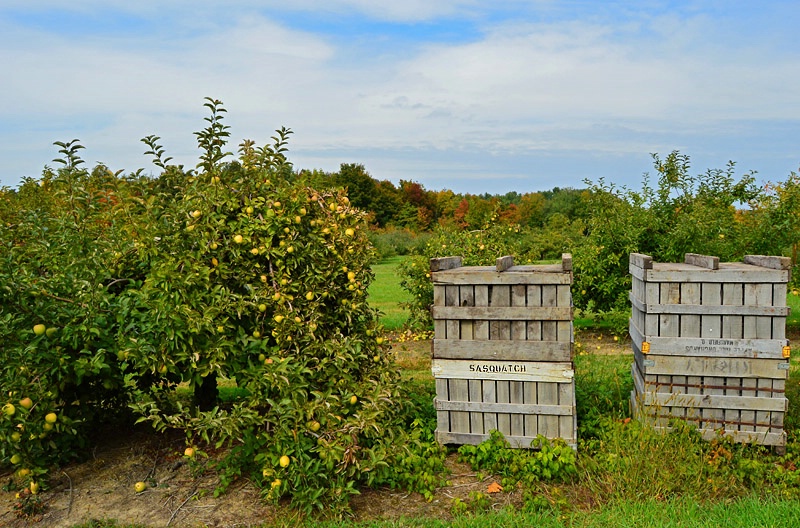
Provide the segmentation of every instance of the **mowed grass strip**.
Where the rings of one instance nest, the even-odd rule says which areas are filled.
[[[386,329],[391,331],[402,329],[408,319],[408,312],[400,307],[400,303],[411,301],[410,294],[400,286],[402,278],[398,271],[398,267],[406,257],[396,256],[382,261],[372,266],[372,270],[375,274],[375,279],[370,285],[368,292],[368,301],[370,306],[381,311],[382,315],[380,320]]]

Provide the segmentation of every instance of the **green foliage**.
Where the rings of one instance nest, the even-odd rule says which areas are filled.
[[[285,155],[289,129],[280,129],[263,148],[248,139],[240,145],[238,161],[227,150],[228,131],[221,102],[207,98],[207,127],[196,134],[201,158],[194,171],[171,165],[156,135],[142,140],[162,173],[154,180],[135,175],[123,179],[102,167],[90,173],[80,167],[78,142],[60,143],[63,169],[26,182],[18,192],[3,191],[0,307],[2,354],[0,381],[8,398],[0,418],[0,456],[22,470],[18,474],[23,486],[78,452],[86,429],[98,420],[107,421],[127,407],[158,430],[183,429],[190,445],[207,444],[227,448],[217,466],[222,490],[234,479],[245,475],[264,486],[265,499],[288,497],[300,510],[341,513],[358,487],[379,482],[406,485],[423,493],[438,484],[442,466],[439,448],[406,413],[398,373],[392,363],[375,311],[365,301],[376,253],[367,238],[364,217],[340,188],[316,190],[295,174]],[[223,405],[218,401],[217,378],[235,382],[237,399]],[[175,389],[187,383],[194,398],[190,403]]]
[[[499,431],[493,430],[487,440],[477,445],[463,445],[458,450],[460,460],[470,464],[473,469],[484,471],[502,477],[501,486],[511,488],[521,483],[529,487],[540,481],[568,481],[577,475],[576,456],[574,449],[570,447],[561,439],[550,440],[540,435],[531,443],[531,449],[512,449]]]

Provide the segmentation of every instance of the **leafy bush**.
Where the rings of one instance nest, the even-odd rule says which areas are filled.
[[[358,486],[390,481],[424,490],[435,481],[394,473],[394,467],[416,457],[434,461],[436,450],[403,411],[401,385],[375,314],[365,300],[375,253],[366,236],[363,213],[352,207],[342,189],[315,190],[294,173],[284,153],[290,130],[278,130],[271,143],[259,148],[249,139],[240,144],[238,161],[226,161],[228,133],[221,102],[208,99],[207,127],[196,134],[201,158],[195,171],[171,165],[155,135],[143,139],[161,172],[154,180],[135,174],[122,179],[104,169],[90,173],[81,168],[77,142],[61,144],[64,169],[23,185],[19,193],[4,191],[2,260],[6,264],[0,274],[2,358],[0,382],[9,396],[0,419],[0,453],[4,460],[26,470],[17,474],[30,480],[73,453],[83,440],[81,428],[125,405],[158,430],[183,429],[189,445],[206,444],[228,447],[218,462],[222,488],[242,474],[263,485],[266,499],[289,497],[299,509],[341,512]],[[217,378],[235,380],[240,398],[223,406],[218,401]],[[189,403],[175,389],[185,382],[194,398]]]

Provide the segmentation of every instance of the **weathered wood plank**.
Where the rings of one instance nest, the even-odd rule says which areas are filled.
[[[710,270],[715,270],[719,269],[719,257],[703,255],[692,253],[685,253],[685,264],[701,267]]]
[[[650,375],[665,375],[706,376],[751,378],[786,379],[788,375],[787,360],[739,358],[709,357],[665,356],[655,355],[651,353],[647,355],[643,367],[643,373]]]
[[[721,410],[734,408],[761,411],[776,411],[785,412],[788,408],[788,402],[787,398],[753,397],[731,396],[711,394],[697,395],[665,393],[657,393],[649,391],[644,391],[642,400],[646,406],[654,406],[658,407],[673,406],[719,411],[719,417],[713,420],[722,421]]]
[[[433,284],[433,300],[434,306],[445,306],[445,286]],[[444,340],[447,337],[446,332],[446,321],[442,320],[434,320],[434,336]]]
[[[449,412],[446,410],[437,410],[437,430],[444,431],[451,431]],[[436,379],[435,382],[437,398],[442,398],[449,399],[448,388],[448,384],[449,380],[445,379]]]
[[[437,308],[455,310],[459,309],[459,286],[445,286],[445,307],[435,306],[431,309],[434,314]],[[450,317],[445,318],[446,320],[446,338],[451,339],[460,339],[460,323],[457,319]]]
[[[756,443],[760,445],[771,446],[782,446],[786,445],[786,432],[776,433],[765,433],[731,430],[725,429],[725,436],[731,436],[735,442],[744,443]],[[704,440],[709,441],[714,440],[719,434],[718,430],[713,428],[700,428],[698,431]],[[656,427],[655,429],[660,432],[667,432],[672,429],[668,427]]]
[[[570,414],[558,417],[559,427],[559,436],[563,438],[574,437],[577,435],[576,426],[577,428],[575,402],[575,383],[568,384],[558,384],[558,402],[559,406],[571,408]],[[545,413],[548,414],[556,414],[554,413]]]
[[[529,308],[533,309],[537,309],[542,306],[542,299],[541,294],[542,286],[538,285],[526,285],[526,303]],[[541,320],[530,320],[527,324],[527,339],[531,341],[542,341],[542,336],[541,330],[542,328],[542,324]]]
[[[497,402],[506,405],[510,405],[510,381],[504,380],[499,380],[496,382],[497,388]],[[511,427],[510,422],[510,414],[506,413],[499,413],[495,415],[497,424],[496,429],[505,435],[509,435]]]
[[[523,388],[524,402],[525,404],[538,405],[537,388],[537,383],[533,382],[523,382]],[[524,422],[525,436],[535,437],[539,434],[538,429],[538,422],[537,415],[531,414],[526,414],[524,417]]]
[[[496,272],[503,272],[514,266],[513,256],[507,255],[509,256],[504,256],[496,259]]]
[[[632,305],[641,311],[651,314],[692,315],[724,315],[786,317],[790,312],[789,308],[784,306],[759,306],[735,305],[718,305],[696,304],[645,304],[631,297]],[[699,286],[698,282],[679,285],[683,287],[692,286]],[[683,293],[680,299],[684,299]],[[684,288],[685,292],[689,288]]]
[[[442,359],[434,358],[432,362],[431,370],[434,378],[448,378],[465,380],[472,379],[481,379],[519,381],[528,381],[558,383],[570,383],[574,377],[574,371],[570,362],[515,362],[509,361],[461,360]],[[466,396],[460,401],[469,401]]]
[[[573,259],[571,253],[562,253],[562,260],[561,269],[565,272],[569,272],[573,271]]]
[[[632,340],[640,350],[643,342],[649,342],[651,355],[692,356],[726,357],[735,358],[755,358],[778,359],[783,358],[783,348],[790,343],[785,339],[738,339],[675,337],[666,338],[641,334],[641,330],[630,324],[629,332]]]
[[[562,271],[559,265],[551,271],[542,271],[528,272],[524,270],[525,266],[515,266],[501,273],[497,272],[493,267],[482,269],[477,269],[473,267],[431,273],[433,282],[452,285],[469,284],[503,285],[520,284],[564,284],[568,285],[572,283],[572,275]]]
[[[562,362],[571,361],[571,343],[559,341],[519,341],[515,340],[499,341],[463,340],[433,339],[433,357],[444,359],[473,359],[519,361],[541,361]]]
[[[722,322],[722,337],[738,339],[744,338],[743,327],[743,322],[745,308],[750,309],[753,307],[743,307],[744,297],[744,290],[742,284],[722,284],[722,302],[724,306],[732,309],[734,313],[728,314],[723,313]],[[735,313],[737,310],[743,310],[743,313]]]
[[[481,380],[468,380],[469,403],[474,403],[483,404],[483,389]],[[470,422],[470,433],[484,433],[484,417],[482,412],[469,412]]]
[[[526,305],[526,285],[513,285],[511,288],[511,306],[524,308]],[[511,321],[510,335],[510,339],[516,341],[524,341],[527,337],[526,333],[527,321]]]
[[[558,417],[549,415],[538,415],[538,425],[540,434],[548,438],[553,438],[559,436],[559,422]],[[538,383],[538,402],[542,405],[558,405],[558,388],[556,383]]]
[[[571,312],[571,308],[564,306],[558,307],[558,290],[557,286],[549,285],[544,285],[542,288],[542,308],[536,308],[537,311],[554,309],[561,310],[569,310],[570,316],[563,319],[568,321],[572,319]],[[558,340],[558,326],[555,320],[542,317],[534,317],[542,320],[542,339],[546,341],[554,341]]]
[[[459,306],[474,306],[474,287],[469,285],[459,286]],[[465,340],[470,340],[474,339],[474,320],[460,320],[460,339]]]
[[[701,322],[699,314],[692,313],[688,313],[680,317],[681,337],[701,337],[700,324]],[[700,304],[701,296],[700,285],[696,283],[686,283],[681,285],[681,300],[682,304],[694,307]]]
[[[652,269],[653,265],[653,260],[651,256],[643,254],[635,253],[631,253],[629,257],[629,263],[641,269]]]
[[[441,411],[479,412],[489,414],[495,414],[499,413],[516,415],[521,418],[525,414],[564,416],[570,416],[574,413],[571,405],[546,405],[514,403],[474,402],[454,402],[436,399],[434,402],[435,410]],[[485,429],[489,431],[492,429]]]
[[[448,393],[451,401],[469,401],[468,387],[468,383],[466,379],[448,379]],[[450,412],[450,431],[455,432],[470,433],[470,420],[469,413],[465,412]]]
[[[430,260],[430,271],[435,272],[454,269],[461,267],[462,263],[462,256],[451,256],[447,257],[434,258]]]
[[[474,285],[474,300],[476,308],[483,307],[488,307],[489,303],[489,287],[485,285]],[[489,322],[482,318],[474,320],[473,326],[474,338],[476,340],[489,340]]]
[[[474,320],[505,321],[528,321],[532,320],[551,321],[570,321],[572,316],[572,308],[556,306],[530,307],[491,306],[487,307],[461,307],[447,305],[449,306],[433,306],[431,312],[434,319],[457,320],[469,319]],[[555,288],[552,295],[555,296]],[[494,290],[499,289],[495,286]]]
[[[484,404],[494,404],[498,401],[497,396],[497,385],[499,383],[487,380],[483,380],[483,400]],[[484,431],[489,431],[498,429],[497,414],[490,412],[483,412]]]
[[[523,382],[512,381],[509,382],[510,390],[510,401],[512,405],[524,405]],[[510,434],[513,436],[520,436],[524,435],[524,420],[522,415],[518,413],[510,414]],[[552,413],[544,413],[548,415]]]
[[[732,268],[724,268],[731,263],[720,264],[720,270],[706,270],[695,267],[679,269],[662,268],[660,264],[649,270],[644,270],[635,266],[629,266],[629,270],[632,275],[646,282],[656,282],[660,283],[671,282],[732,283],[736,282],[775,283],[788,282],[789,276],[789,270],[769,270],[765,268],[738,269]],[[687,265],[673,264],[672,267],[677,268],[681,266],[689,267]]]
[[[771,269],[780,270],[791,270],[792,266],[792,260],[790,257],[774,256],[750,255],[746,255],[742,261],[747,264]]]
[[[484,313],[489,310],[495,311],[499,309],[502,310],[511,309],[511,286],[499,285],[495,285],[490,288],[490,308],[484,310]],[[490,317],[486,317],[489,321],[489,326],[490,340],[511,340],[511,325],[510,321],[503,317],[501,321]],[[526,310],[522,309],[520,313],[524,314]]]

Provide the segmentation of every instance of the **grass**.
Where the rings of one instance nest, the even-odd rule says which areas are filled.
[[[787,327],[787,331],[794,332],[800,332],[800,291],[796,290],[791,290],[787,296],[787,304],[790,308],[790,313],[787,319],[786,325]]]
[[[410,294],[401,288],[400,283],[402,279],[398,272],[399,265],[407,257],[398,256],[385,259],[371,268],[375,274],[375,279],[369,287],[369,302],[370,306],[379,310],[382,314],[380,320],[386,330],[393,331],[402,329],[408,319],[408,312],[399,306],[400,303],[411,301]]]
[[[392,528],[407,527],[430,528],[496,528],[536,526],[542,528],[606,528],[610,526],[617,528],[717,528],[790,527],[800,525],[800,502],[787,500],[765,501],[752,496],[732,501],[709,503],[700,503],[687,498],[675,498],[667,500],[628,501],[589,511],[578,511],[566,514],[559,514],[555,512],[525,512],[509,510],[494,511],[458,516],[452,520],[425,518],[408,518],[396,520],[355,522],[351,521],[326,521],[310,520],[301,525],[310,528]],[[76,524],[73,528],[144,528],[137,524],[117,524],[113,519]],[[261,526],[297,526],[293,523]]]

